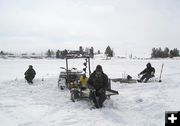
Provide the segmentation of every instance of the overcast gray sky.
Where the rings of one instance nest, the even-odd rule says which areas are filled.
[[[52,49],[62,49],[66,48],[73,49],[77,49],[81,45],[85,47],[94,46],[95,50],[100,49],[104,51],[109,44],[114,50],[117,55],[122,55],[132,53],[137,56],[142,55],[150,55],[152,47],[163,47],[176,48],[180,49],[180,0],[0,0],[0,50],[16,52],[31,52],[29,51],[37,52],[44,51],[49,48]]]

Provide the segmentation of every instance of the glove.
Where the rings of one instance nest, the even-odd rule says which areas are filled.
[[[94,87],[92,85],[88,85],[88,87],[90,90],[94,90]]]
[[[154,75],[154,72],[151,72],[151,75]]]
[[[102,94],[105,93],[105,89],[102,88],[98,90],[98,93]]]

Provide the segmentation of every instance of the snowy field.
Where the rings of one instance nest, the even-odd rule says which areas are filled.
[[[119,59],[114,58],[111,60],[105,60],[100,57],[91,60],[92,70],[93,71],[97,64],[101,64],[105,73],[111,78],[122,77],[124,73],[129,74],[134,78],[137,78],[137,74],[143,70],[148,62],[151,62],[152,66],[154,66],[156,70],[156,76],[159,76],[162,63],[164,64],[162,79],[161,83],[156,82],[146,83],[128,84],[112,83],[112,89],[119,91],[119,95],[114,96],[104,102],[105,108],[90,110],[91,105],[88,100],[83,100],[73,103],[70,101],[70,94],[68,90],[62,91],[58,89],[57,84],[58,76],[61,70],[59,67],[65,66],[65,60],[49,59],[0,59],[0,126],[164,126],[165,115],[165,111],[171,111],[180,110],[180,60],[172,60],[168,59],[164,60],[141,60]],[[35,80],[33,85],[28,85],[23,78],[24,78],[24,73],[28,67],[29,64],[32,64],[37,73]],[[70,66],[74,66],[82,69],[83,60],[72,60]]]

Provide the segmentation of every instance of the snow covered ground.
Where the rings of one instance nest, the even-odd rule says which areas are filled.
[[[65,60],[49,59],[42,59],[38,60],[34,59],[0,59],[0,126],[164,126],[165,115],[165,111],[180,110],[180,79],[179,81],[180,73],[180,60],[140,60],[120,59],[114,58],[111,60],[105,60],[100,57],[91,60],[92,70],[94,70],[97,64],[102,64],[105,73],[111,78],[122,77],[126,73],[132,75],[135,79],[138,73],[145,68],[146,63],[149,62],[156,68],[156,76],[159,76],[162,62],[164,64],[164,68],[161,83],[156,82],[150,83],[124,84],[116,83],[112,83],[112,88],[119,91],[119,95],[113,96],[104,103],[105,107],[101,109],[90,110],[91,105],[88,100],[83,100],[73,103],[70,100],[70,94],[68,90],[62,91],[58,89],[57,84],[58,76],[60,71],[59,67],[65,66]],[[35,80],[33,85],[28,85],[23,78],[23,75],[29,64],[32,64],[37,73]],[[70,65],[82,68],[83,60],[73,60]]]

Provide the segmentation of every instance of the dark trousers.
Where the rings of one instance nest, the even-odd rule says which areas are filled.
[[[32,80],[33,80],[35,76],[25,76],[25,80],[26,79],[28,83],[33,83]]]
[[[90,100],[92,100],[96,108],[101,108],[103,105],[103,103],[106,99],[105,91],[104,93],[99,93],[97,89],[96,91],[90,91],[90,97],[89,95]]]
[[[141,78],[140,80],[142,83],[143,79],[145,83],[151,78],[155,76],[154,75],[148,74],[144,74]]]

